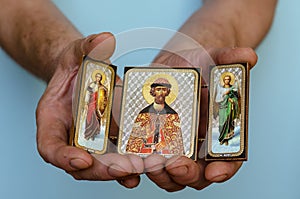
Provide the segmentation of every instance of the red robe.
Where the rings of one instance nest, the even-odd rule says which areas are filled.
[[[96,85],[94,84],[93,86],[89,86],[87,90],[89,94],[88,108],[87,112],[86,121],[86,125],[85,129],[84,136],[87,140],[91,138],[93,141],[94,137],[100,133],[101,119],[103,116],[107,102],[107,90],[104,86],[100,85]]]
[[[144,109],[140,112],[136,119],[126,147],[126,151],[132,153],[149,154],[156,153],[161,154],[184,155],[184,150],[181,130],[180,125],[180,120],[178,114],[171,108],[166,104],[163,110],[158,113],[154,109],[152,104]]]

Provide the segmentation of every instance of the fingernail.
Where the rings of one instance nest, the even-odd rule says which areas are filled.
[[[222,182],[223,181],[228,177],[227,174],[223,174],[221,175],[220,175],[213,177],[211,181],[214,182]]]
[[[114,164],[112,165],[108,168],[108,172],[111,176],[115,177],[119,177],[120,173],[126,172],[125,170],[118,165]]]
[[[188,171],[188,168],[185,166],[179,166],[177,167],[173,167],[175,168],[168,169],[168,173],[175,176],[183,176],[187,175]]]
[[[88,36],[87,39],[90,44],[97,36],[96,34],[95,34]]]
[[[107,32],[102,32],[104,33],[100,33],[100,35],[97,35],[101,38],[104,39],[108,38],[112,36],[111,33]]]
[[[91,35],[88,40],[89,44],[90,43],[96,38],[99,38],[97,39],[102,38],[100,39],[104,40],[108,38],[111,37],[111,34],[107,33],[101,33],[99,34]]]
[[[85,161],[81,159],[75,158],[76,159],[71,159],[70,162],[70,166],[75,169],[77,170],[84,169],[89,167],[89,164]]]

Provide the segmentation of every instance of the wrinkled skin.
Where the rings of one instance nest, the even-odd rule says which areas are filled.
[[[144,166],[148,177],[161,188],[171,192],[183,189],[187,186],[200,190],[215,182],[223,182],[231,178],[238,170],[242,166],[242,161],[235,161],[229,162],[221,161],[205,162],[202,158],[195,161],[186,157],[174,157],[170,159],[165,159],[164,157],[157,155],[152,155],[144,160]],[[257,61],[257,55],[251,48],[221,48],[217,49],[210,49],[205,52],[201,49],[196,49],[173,53],[161,53],[153,62],[171,67],[172,66],[184,66],[195,67],[202,66],[203,79],[202,84],[208,81],[208,66],[213,64],[212,61],[216,64],[222,64],[241,63],[248,62],[250,66],[254,66]],[[201,98],[201,111],[200,115],[201,119],[199,136],[204,137],[206,130],[208,99],[208,93],[206,89],[202,89]],[[208,57],[208,53],[211,58]]]
[[[113,53],[115,45],[115,38],[109,33],[101,33],[103,34],[92,35],[84,39],[78,40],[73,42],[60,53],[60,55],[56,60],[56,70],[49,84],[38,105],[36,113],[38,151],[45,161],[50,163],[64,170],[78,180],[116,180],[122,185],[128,188],[136,187],[140,181],[140,174],[145,173],[156,184],[161,188],[171,192],[183,189],[187,186],[200,190],[214,182],[222,182],[231,178],[238,170],[241,166],[243,162],[226,162],[218,161],[206,163],[202,160],[194,161],[186,157],[175,157],[168,159],[158,155],[152,155],[144,159],[134,155],[122,155],[110,153],[103,155],[93,156],[81,149],[74,147],[68,145],[68,138],[72,123],[72,94],[74,81],[83,55],[87,55],[100,60],[105,60],[109,63],[109,58]],[[173,53],[162,52],[153,62],[169,66],[195,66],[199,65],[203,66],[204,81],[207,77],[206,63],[203,62],[203,52],[196,50],[188,50],[180,53],[181,57]],[[216,64],[221,64],[245,62],[249,62],[251,66],[254,66],[257,60],[257,56],[253,50],[248,48],[222,48],[220,49],[209,49],[208,52]],[[120,89],[116,89],[115,94],[115,100],[114,104],[120,102]],[[207,106],[207,101],[201,100],[201,107]],[[201,126],[200,135],[204,133],[205,126]],[[201,112],[201,118],[206,117],[205,110]],[[113,110],[113,115],[118,115],[118,110]],[[117,127],[113,127],[111,131],[116,131]],[[183,57],[188,58],[189,62],[181,58]],[[118,79],[116,84],[122,84]],[[204,91],[201,95],[208,95]]]
[[[56,70],[45,91],[38,105],[36,113],[38,151],[45,161],[50,163],[64,170],[76,179],[93,180],[114,180],[125,181],[124,186],[130,188],[137,186],[140,180],[139,174],[143,172],[143,162],[140,157],[131,155],[125,156],[117,154],[107,154],[100,156],[93,156],[81,149],[74,147],[68,145],[68,136],[72,123],[72,94],[74,81],[83,55],[88,55],[92,57],[109,62],[109,58],[113,53],[115,46],[115,39],[109,32],[96,35],[92,35],[84,39],[78,40],[73,42],[61,52],[56,61]]]

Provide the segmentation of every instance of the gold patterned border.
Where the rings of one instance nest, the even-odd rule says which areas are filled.
[[[189,68],[156,68],[152,67],[152,68],[139,67],[129,68],[127,67],[125,71],[124,80],[123,92],[123,96],[121,110],[120,124],[118,144],[118,153],[123,154],[131,153],[124,151],[125,144],[124,139],[128,133],[125,129],[125,125],[127,124],[128,120],[126,116],[126,103],[127,105],[126,97],[128,94],[129,85],[129,81],[131,80],[129,76],[134,73],[138,74],[141,73],[152,73],[158,76],[161,74],[167,74],[174,73],[181,76],[185,74],[193,74],[195,79],[194,80],[194,85],[188,85],[193,87],[193,105],[192,103],[193,108],[191,120],[191,127],[192,131],[190,134],[189,153],[184,155],[188,157],[194,159],[198,156],[196,154],[197,150],[198,130],[199,118],[198,116],[200,108],[201,78],[200,72],[198,70]],[[144,157],[151,154],[136,153],[134,154]],[[166,155],[164,154],[165,157],[171,157],[173,154]],[[180,87],[182,83],[178,81],[179,87]],[[147,77],[142,81],[146,82]]]
[[[248,103],[249,81],[249,68],[248,64],[232,64],[228,65],[220,65],[214,66],[211,70],[210,75],[210,79],[209,92],[210,90],[209,119],[207,136],[206,149],[206,160],[247,160],[248,146]],[[240,127],[240,140],[239,147],[240,147],[238,151],[231,150],[221,152],[219,151],[217,152],[213,150],[213,123],[214,105],[214,101],[216,85],[220,82],[215,79],[217,71],[223,71],[219,73],[230,73],[231,70],[234,71],[237,69],[242,71],[238,78],[237,76],[235,81],[239,81],[241,90],[240,92],[241,96]]]
[[[109,132],[111,119],[111,113],[112,107],[115,79],[116,71],[115,66],[107,64],[103,62],[95,60],[86,56],[83,60],[81,67],[78,73],[77,82],[74,90],[75,94],[73,102],[74,103],[73,110],[73,114],[75,119],[74,122],[75,126],[73,131],[75,132],[73,143],[76,147],[81,148],[88,151],[92,153],[103,154],[106,152]],[[105,73],[110,75],[105,79],[109,82],[105,83],[109,86],[108,93],[108,101],[106,109],[104,113],[104,117],[106,118],[106,122],[104,130],[104,137],[102,145],[103,145],[102,149],[98,149],[96,141],[91,141],[87,144],[82,144],[82,139],[80,135],[80,129],[83,124],[81,120],[82,120],[83,115],[82,111],[85,105],[84,101],[85,96],[85,92],[87,85],[88,79],[93,80],[95,71],[101,71],[102,76]]]

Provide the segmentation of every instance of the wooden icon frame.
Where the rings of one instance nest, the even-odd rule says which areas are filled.
[[[116,71],[116,67],[101,61],[95,60],[87,56],[85,56],[78,72],[77,81],[75,85],[73,99],[73,115],[74,120],[73,131],[70,138],[70,143],[75,146],[86,150],[91,153],[102,154],[106,153],[111,120],[111,114],[115,81]],[[102,79],[99,82],[98,79]]]
[[[138,67],[134,68],[126,67],[124,76],[123,97],[121,108],[121,112],[118,145],[118,152],[121,154],[133,154],[145,157],[154,153],[160,154],[168,158],[177,155],[184,155],[193,159],[197,157],[196,153],[198,136],[198,115],[200,107],[199,102],[200,102],[201,80],[200,69],[188,68],[174,68]],[[152,87],[159,88],[152,85],[161,85],[165,86],[163,82],[167,79],[171,86],[170,92],[165,99],[165,102],[169,108],[165,110],[165,115],[158,113],[154,113],[155,109],[153,104],[154,97],[150,95]],[[155,131],[159,132],[160,140],[158,143],[150,141],[154,135]],[[158,119],[160,121],[158,127],[152,126],[157,124]],[[172,128],[172,132],[167,130]],[[170,138],[172,134],[173,139]]]
[[[249,81],[249,66],[246,62],[242,64],[233,64],[213,66],[210,71],[210,78],[209,91],[210,95],[209,112],[209,118],[206,147],[206,161],[215,160],[247,160],[248,150],[248,103]]]

